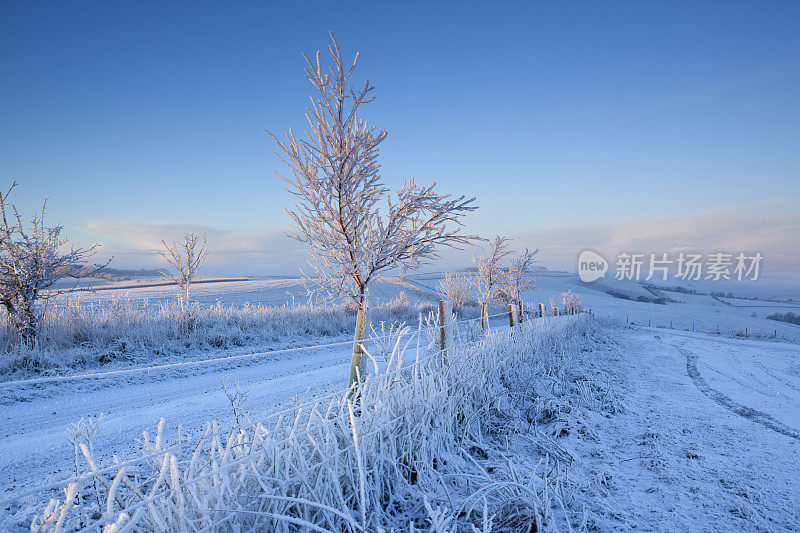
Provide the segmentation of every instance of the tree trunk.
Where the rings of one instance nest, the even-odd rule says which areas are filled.
[[[21,341],[26,347],[31,348],[35,345],[37,325],[36,317],[34,311],[29,306],[25,305],[18,310],[19,314],[17,317],[15,326],[18,332]]]
[[[351,387],[355,383],[359,381],[359,378],[363,379],[365,371],[363,352],[360,342],[364,339],[366,324],[365,302],[363,300],[359,305],[357,313],[354,341],[351,365],[350,382]]]

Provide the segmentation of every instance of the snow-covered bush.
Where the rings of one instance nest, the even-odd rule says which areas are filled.
[[[264,349],[309,345],[335,337],[351,336],[354,311],[346,309],[344,305],[323,305],[313,304],[273,306],[246,304],[240,307],[217,305],[205,307],[194,304],[190,309],[194,326],[188,331],[181,325],[184,312],[178,303],[163,303],[155,305],[145,301],[124,298],[114,299],[101,303],[83,303],[76,295],[69,299],[51,299],[39,326],[39,342],[33,347],[15,345],[6,328],[0,328],[0,350],[6,353],[0,364],[0,373],[63,371],[63,367],[88,367],[103,365],[110,368],[169,362]],[[367,318],[375,324],[403,322],[415,325],[420,314],[426,314],[434,308],[428,303],[415,303],[396,299],[370,308]]]
[[[558,307],[561,302],[561,295],[554,295],[549,298],[548,301],[549,306],[553,313],[557,313],[558,311]]]
[[[62,225],[49,226],[45,224],[46,202],[42,204],[41,212],[32,217],[30,224],[26,225],[14,205],[9,202],[9,196],[17,183],[13,183],[5,194],[0,193],[0,303],[6,311],[9,328],[19,339],[25,348],[33,348],[37,341],[42,310],[42,302],[47,296],[47,290],[59,280],[68,276],[77,277],[88,274],[78,273],[93,254],[96,246],[84,249],[71,246],[66,252],[69,242],[61,236]],[[96,271],[99,266],[88,273]]]
[[[564,309],[568,311],[573,308],[577,310],[581,310],[583,306],[583,301],[580,295],[572,292],[571,289],[561,293],[560,298],[561,303]]]
[[[462,273],[445,272],[437,287],[437,293],[442,299],[449,300],[452,304],[454,312],[459,312],[470,300],[472,284],[467,276]]]
[[[66,529],[220,531],[264,530],[363,531],[426,529],[432,531],[542,531],[586,527],[587,514],[580,500],[586,485],[571,482],[568,469],[571,459],[556,439],[589,431],[582,419],[587,411],[616,412],[616,401],[608,385],[591,366],[592,350],[608,341],[606,329],[588,317],[520,325],[512,337],[504,330],[475,344],[461,344],[444,362],[438,350],[407,352],[414,339],[402,328],[389,358],[370,358],[371,372],[361,384],[269,416],[252,425],[210,423],[202,437],[177,441],[164,434],[162,421],[154,436],[143,435],[141,462],[112,465],[103,472],[76,480],[37,513],[31,531],[52,531],[60,526]],[[79,459],[95,471],[103,467],[92,451],[92,441],[103,437],[91,422],[72,431]]]

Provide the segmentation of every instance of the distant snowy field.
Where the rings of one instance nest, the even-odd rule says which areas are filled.
[[[308,301],[309,295],[302,280],[298,278],[279,279],[243,278],[233,278],[229,280],[214,278],[191,284],[191,300],[205,306],[220,303],[225,306],[241,306],[245,304],[277,306],[294,303],[300,304]],[[158,278],[151,280],[141,280],[137,282],[118,282],[87,286],[87,290],[74,291],[59,296],[58,299],[69,299],[83,304],[102,303],[114,300],[128,299],[140,302],[145,301],[153,305],[174,301],[176,297],[176,286],[162,283]],[[412,297],[408,286],[404,287],[400,284],[384,280],[379,280],[371,286],[370,298],[373,303],[384,302],[396,298],[404,289]],[[436,298],[431,294],[419,296],[431,301]],[[65,289],[75,288],[68,284]],[[83,288],[83,280],[78,287]],[[138,283],[144,287],[136,287]]]
[[[729,335],[746,334],[758,337],[776,337],[783,340],[800,341],[800,327],[766,319],[768,314],[791,311],[800,312],[800,304],[726,298],[717,299],[706,295],[694,295],[662,290],[662,295],[673,301],[660,304],[636,301],[638,297],[657,298],[654,294],[638,283],[625,281],[601,280],[591,283],[582,283],[575,274],[542,272],[533,275],[537,286],[535,290],[525,292],[526,305],[530,309],[542,302],[547,309],[549,299],[568,289],[581,295],[586,308],[605,316],[611,316],[637,324],[668,328],[671,322],[674,329],[691,330],[693,324],[696,331]],[[293,303],[304,303],[310,299],[301,279],[252,279],[241,281],[223,281],[198,283],[192,286],[192,299],[203,306],[219,303],[225,306],[241,306],[248,303],[275,306]],[[399,283],[396,278],[380,279],[371,289],[370,300],[375,304],[384,303],[398,298],[402,292],[411,301],[437,302],[436,287],[441,277],[438,273],[409,275],[407,283]],[[115,300],[130,300],[155,305],[175,300],[174,286],[162,285],[142,288],[103,288],[99,290],[74,292],[59,298],[75,301],[82,305],[100,304]],[[630,300],[611,296],[607,290],[628,296]]]
[[[639,284],[606,281],[584,284],[574,275],[543,271],[535,275],[537,288],[524,295],[529,310],[568,289],[578,294],[595,315],[615,318],[623,327],[608,333],[615,343],[599,350],[604,372],[623,403],[624,411],[610,417],[587,414],[586,435],[566,435],[561,445],[573,459],[572,470],[587,487],[581,498],[598,529],[699,530],[735,529],[789,531],[800,523],[800,352],[800,326],[765,319],[768,314],[796,310],[799,306],[756,300],[740,300],[662,291],[669,300],[664,305],[635,300],[657,296]],[[346,386],[350,346],[333,346],[308,351],[256,357],[242,362],[106,379],[5,387],[0,382],[0,416],[9,422],[0,433],[0,499],[75,473],[71,446],[67,441],[66,425],[84,417],[107,414],[95,451],[107,464],[113,454],[124,458],[137,452],[132,440],[144,430],[152,430],[160,417],[167,418],[167,430],[194,436],[209,419],[231,420],[231,406],[221,387],[222,380],[237,381],[251,393],[243,407],[258,420],[298,397],[307,398]],[[191,298],[202,307],[299,304],[309,297],[298,279],[244,279],[194,284]],[[174,286],[106,288],[106,283],[95,290],[58,296],[79,306],[102,306],[118,301],[137,301],[137,305],[157,307],[175,300]],[[395,301],[403,295],[411,302],[436,303],[435,287],[441,277],[437,273],[413,275],[404,284],[393,278],[375,284],[370,298],[375,303]],[[208,354],[193,353],[191,359],[249,353],[247,345]],[[0,531],[9,528],[23,508],[13,508],[11,514],[0,515]],[[319,343],[299,336],[287,341],[301,345]],[[508,327],[503,316],[492,320],[495,329]],[[615,298],[606,292],[611,289],[632,299]]]

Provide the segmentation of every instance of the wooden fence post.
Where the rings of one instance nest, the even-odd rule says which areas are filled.
[[[487,325],[486,302],[482,302],[481,305],[481,321],[480,319],[481,327],[484,331],[485,330],[487,329]]]
[[[450,347],[452,337],[451,332],[452,302],[444,300],[439,300],[439,316],[440,338],[440,347],[442,352],[443,360],[447,363],[447,358],[448,350]]]
[[[558,309],[559,308],[555,307],[553,309],[553,316],[556,316],[556,318],[559,314]]]
[[[515,308],[516,306],[512,304],[508,304],[508,312],[509,322],[510,328],[514,329],[515,323],[515,318],[516,310]]]
[[[524,319],[523,314],[523,303],[524,303],[522,299],[520,299],[518,303],[518,324],[522,324]]]
[[[542,318],[544,317],[544,307],[542,303],[539,303],[538,305],[539,313],[539,317]]]

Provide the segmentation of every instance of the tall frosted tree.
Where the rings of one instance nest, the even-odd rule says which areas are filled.
[[[411,179],[404,181],[401,188],[391,193],[381,178],[378,147],[386,139],[387,131],[377,129],[360,116],[362,106],[373,101],[372,88],[368,80],[356,87],[350,81],[358,61],[358,53],[350,66],[344,63],[338,46],[332,34],[329,49],[330,67],[323,67],[319,50],[313,58],[303,54],[307,64],[304,75],[314,89],[306,115],[309,128],[304,138],[297,138],[291,128],[282,140],[271,134],[279,146],[279,156],[291,172],[286,176],[280,176],[296,199],[295,205],[287,211],[292,221],[289,236],[307,244],[310,250],[309,269],[301,271],[304,276],[330,297],[352,302],[357,308],[357,314],[350,383],[357,381],[364,371],[361,345],[366,327],[368,287],[385,272],[400,265],[410,270],[433,261],[440,246],[455,247],[469,243],[478,236],[463,233],[462,217],[477,208],[474,204],[475,198],[453,197],[435,192],[435,185],[420,187]]]

